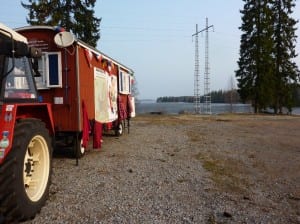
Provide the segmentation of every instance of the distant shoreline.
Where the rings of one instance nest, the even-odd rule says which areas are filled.
[[[158,114],[190,114],[194,113],[194,104],[185,102],[161,102],[157,103],[156,100],[147,99],[145,100],[139,100],[136,104],[136,114],[145,114],[149,113]],[[253,113],[253,107],[249,104],[235,103],[237,104],[219,103],[211,103],[211,114],[237,113]],[[291,115],[300,115],[300,107],[294,107]],[[205,114],[204,108],[202,102],[200,105],[201,112]],[[266,111],[266,113],[272,114],[272,109]],[[282,113],[287,115],[287,110]]]

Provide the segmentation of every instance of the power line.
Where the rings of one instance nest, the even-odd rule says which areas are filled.
[[[206,31],[206,35],[205,58],[205,77],[204,87],[205,93],[206,95],[204,95],[205,101],[205,112],[207,112],[207,105],[211,106],[210,105],[210,95],[209,98],[206,92],[208,89],[209,91],[209,76],[208,67],[209,69],[208,62],[208,30],[214,26],[212,25],[208,26],[208,19],[206,19],[206,27],[198,32],[198,24],[196,24],[196,33],[193,34],[192,37],[195,37],[195,60],[194,81],[194,109],[196,114],[202,113],[201,112],[201,108],[200,104],[201,99],[200,90],[200,85],[199,80],[200,82],[199,62],[199,53],[198,38],[198,34],[202,33],[202,32]]]
[[[194,109],[196,114],[200,114],[201,113],[200,100],[200,89],[199,80],[200,76],[199,67],[199,54],[198,37],[199,32],[198,29],[198,24],[196,24],[196,33],[191,36],[195,36],[195,62],[194,79]]]
[[[204,82],[204,111],[202,111],[206,114],[211,114],[211,101],[210,88],[210,84],[209,65],[209,45],[208,30],[210,27],[214,27],[211,25],[212,26],[208,27],[208,18],[206,18],[206,25],[205,48],[205,63]]]

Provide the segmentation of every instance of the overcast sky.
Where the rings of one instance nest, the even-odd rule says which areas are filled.
[[[173,96],[194,95],[195,45],[195,40],[191,37],[196,31],[196,23],[199,30],[205,28],[205,21],[207,16],[209,25],[213,25],[215,29],[210,29],[209,36],[209,47],[210,89],[215,90],[221,89],[225,90],[230,88],[230,79],[235,76],[239,54],[240,37],[241,33],[238,28],[241,24],[241,15],[239,10],[243,8],[243,0],[238,0],[153,0],[98,0],[95,7],[95,16],[102,17],[101,27],[101,38],[96,48],[134,70],[139,92],[139,99],[155,99],[161,96]],[[0,6],[0,22],[14,28],[27,25],[26,20],[27,12],[21,5],[19,0],[10,0]],[[205,51],[205,33],[199,36],[200,88],[203,95],[203,82]],[[300,2],[296,0],[295,19],[300,20]],[[298,29],[297,53],[300,53],[300,33]],[[296,61],[300,68],[300,56]]]

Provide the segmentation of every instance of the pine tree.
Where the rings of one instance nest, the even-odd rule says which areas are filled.
[[[240,47],[240,57],[238,62],[239,68],[236,72],[236,75],[238,82],[239,93],[242,101],[251,101],[254,108],[255,114],[268,106],[272,101],[272,91],[274,84],[272,80],[273,66],[272,52],[273,48],[272,36],[273,32],[272,19],[272,14],[269,2],[268,1],[262,0],[242,0],[245,2],[243,10],[241,10],[242,18],[242,24],[240,28],[242,32]]]
[[[294,101],[294,94],[299,82],[299,71],[296,64],[293,60],[297,56],[295,50],[296,36],[295,34],[297,21],[291,18],[292,10],[295,6],[294,0],[245,0],[244,9],[241,10],[242,16],[242,25],[240,28],[243,32],[241,39],[240,53],[240,57],[238,62],[239,68],[236,72],[236,76],[238,79],[239,92],[242,100],[245,101],[249,100],[253,103],[256,113],[262,109],[268,107],[274,108],[274,112],[282,112],[282,108],[287,107],[290,111]]]
[[[299,80],[299,71],[295,62],[292,61],[297,55],[295,51],[296,36],[295,34],[297,21],[291,18],[292,10],[295,6],[294,0],[274,0],[272,8],[274,15],[274,43],[275,71],[274,78],[275,82],[274,97],[274,102],[273,106],[274,110],[274,113],[282,113],[282,108],[287,107],[290,111],[293,104],[294,93],[295,89]]]
[[[101,19],[94,16],[95,13],[93,9],[95,5],[96,0],[51,0],[52,1],[44,0],[28,0],[28,3],[21,2],[22,6],[29,11],[27,21],[31,25],[42,25],[59,26],[63,27],[67,30],[72,32],[77,38],[89,44],[94,47],[97,45],[97,42],[100,38],[100,31],[99,27],[100,25]]]

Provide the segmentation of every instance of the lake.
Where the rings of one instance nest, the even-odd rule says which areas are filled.
[[[187,113],[192,113],[195,111],[194,108],[194,104],[192,103],[177,102],[175,103],[167,102],[169,103],[158,103],[157,104],[155,100],[139,100],[139,101],[136,105],[136,113],[139,114],[154,113],[177,114],[184,112]],[[231,113],[229,112],[238,113],[253,113],[253,109],[250,104],[231,104],[233,105],[227,104],[216,104],[212,103],[211,106],[211,113],[214,114]],[[296,107],[298,108],[293,108],[293,110],[292,114],[295,114],[300,115],[300,107]],[[202,104],[200,105],[201,111],[203,111],[203,106]]]

